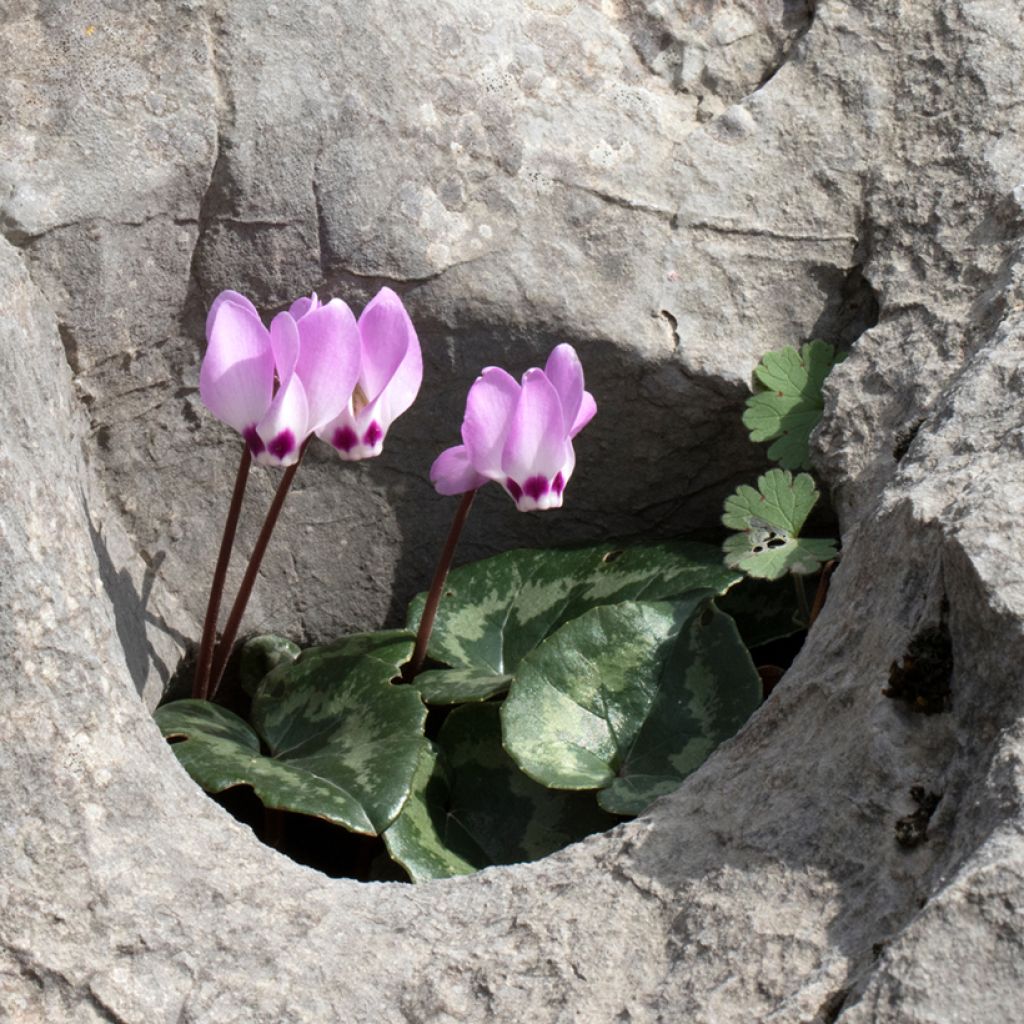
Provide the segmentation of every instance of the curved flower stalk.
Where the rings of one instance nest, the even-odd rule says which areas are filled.
[[[496,367],[486,367],[469,391],[462,429],[463,444],[445,450],[433,464],[429,476],[440,494],[451,495],[473,491],[491,479],[502,486],[523,512],[561,507],[564,491],[576,463],[572,440],[596,413],[595,399],[584,388],[583,369],[572,345],[560,344],[551,352],[544,369],[533,368],[525,372],[521,385],[505,371]]]
[[[361,349],[361,367],[357,384],[351,398],[341,413],[318,430],[318,436],[332,445],[343,459],[355,461],[379,455],[391,423],[411,406],[419,391],[423,373],[421,349],[411,319],[396,293],[386,287],[380,290],[359,316],[358,327]]]
[[[315,295],[295,301],[289,310],[276,315],[268,331],[252,303],[238,292],[224,291],[215,299],[207,318],[208,347],[200,371],[200,394],[204,404],[220,419],[240,432],[257,463],[288,466],[296,464],[304,441],[336,417],[350,401],[360,373],[360,345],[358,324],[347,305],[336,298],[322,305]]]
[[[215,416],[238,430],[245,442],[214,572],[197,661],[193,696],[210,698],[221,675],[267,545],[309,437],[334,417],[349,403],[359,375],[360,347],[358,327],[348,306],[336,299],[322,305],[316,295],[300,298],[266,328],[251,301],[235,291],[224,291],[214,300],[206,321],[208,345],[200,371],[200,396]],[[227,622],[219,651],[215,651],[216,629],[223,590],[252,457],[259,463],[286,466]]]
[[[544,369],[533,368],[525,372],[521,384],[500,368],[486,367],[469,390],[462,430],[463,444],[444,450],[431,467],[430,478],[438,492],[445,495],[463,494],[425,601],[412,656],[402,672],[406,683],[415,678],[425,663],[429,641],[447,575],[476,490],[491,479],[499,483],[513,499],[521,512],[559,507],[576,462],[572,440],[596,414],[596,401],[585,389],[582,365],[572,345],[560,344],[551,352]]]

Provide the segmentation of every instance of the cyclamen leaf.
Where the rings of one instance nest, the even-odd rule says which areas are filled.
[[[569,789],[599,789],[598,804],[616,814],[637,814],[659,796],[674,789],[723,740],[732,735],[761,701],[760,681],[733,622],[704,595],[673,602],[628,602],[596,608],[563,626],[523,661],[501,711],[507,750],[528,775],[547,786]]]
[[[719,550],[709,545],[678,541],[652,544],[604,544],[564,550],[515,550],[457,569],[449,575],[428,652],[437,661],[459,668],[480,670],[482,674],[504,675],[514,673],[519,661],[561,625],[594,607],[626,600],[667,600],[698,589],[707,593],[723,593],[741,577],[723,566]],[[421,593],[409,606],[408,629],[417,628],[426,596]]]
[[[391,856],[405,867],[414,881],[466,873],[485,866],[536,860],[590,834],[610,828],[618,820],[600,810],[590,794],[556,792],[528,779],[503,749],[499,707],[493,703],[461,706],[449,715],[438,736],[437,748],[422,758],[411,796],[397,819],[383,835]]]
[[[775,441],[768,450],[768,456],[782,467],[789,469],[810,469],[809,438],[823,411],[822,383],[833,367],[845,357],[824,341],[815,340],[802,346],[800,350],[790,347],[767,353],[755,370],[756,381],[762,389],[748,399],[743,421],[753,442]]]
[[[619,768],[617,779],[597,796],[601,807],[618,814],[639,814],[658,797],[675,790],[683,779],[701,766],[719,744],[733,735],[762,703],[762,682],[732,618],[710,602],[702,613],[693,617],[681,633],[664,668],[663,681],[637,736]]]
[[[157,709],[154,717],[165,738],[174,741],[172,749],[192,779],[208,793],[216,794],[237,786],[250,786],[266,807],[320,817],[356,831],[372,832],[372,827],[357,799],[328,780],[261,755],[259,737],[246,722],[228,710],[208,701],[188,699],[174,702]]]
[[[253,700],[251,726],[222,708],[205,701],[179,701],[159,709],[155,716],[165,736],[184,739],[172,748],[194,779],[210,793],[240,785],[250,785],[266,806],[324,818],[358,833],[377,834],[393,821],[408,796],[420,756],[427,743],[422,733],[426,711],[415,689],[390,683],[411,653],[412,639],[407,633],[396,632],[359,635],[304,652],[293,662],[279,665],[260,682]]]
[[[810,475],[801,473],[795,477],[787,470],[774,469],[759,477],[757,488],[742,484],[726,501],[722,521],[725,526],[742,531],[727,538],[723,546],[726,564],[757,578],[775,580],[787,573],[810,574],[838,554],[833,540],[799,538],[799,532],[818,498],[818,492]]]
[[[495,674],[479,669],[464,669],[427,670],[417,675],[414,684],[426,704],[437,706],[443,706],[484,701],[507,692],[512,675]]]
[[[390,857],[404,868],[413,882],[469,874],[489,864],[488,858],[450,815],[451,781],[447,767],[436,746],[432,744],[421,755],[409,797],[397,818],[382,835]]]
[[[282,637],[270,634],[254,636],[243,644],[240,653],[238,669],[242,690],[252,697],[260,682],[271,670],[284,663],[289,663],[299,656],[300,647],[292,641]]]

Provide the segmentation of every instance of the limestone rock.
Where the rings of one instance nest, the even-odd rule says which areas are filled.
[[[183,3],[24,5],[5,15],[1,242],[0,601],[0,1022],[304,1022],[309,1021],[888,1022],[1016,1021],[1022,999],[1024,558],[1018,529],[1024,494],[1022,211],[1024,12],[999,0],[942,0],[804,3],[638,4],[532,0],[526,6]],[[822,618],[772,699],[694,776],[640,819],[541,862],[414,888],[328,880],[268,850],[191,785],[146,711],[195,626],[231,474],[231,439],[205,415],[195,395],[203,307],[221,286],[239,286],[270,310],[310,287],[361,302],[383,281],[401,287],[425,340],[432,393],[398,428],[382,464],[343,471],[325,454],[314,459],[263,585],[256,624],[317,634],[385,618],[393,579],[401,596],[420,584],[444,507],[422,480],[429,457],[455,434],[463,388],[484,361],[528,366],[556,339],[578,344],[602,406],[562,518],[538,523],[491,500],[466,554],[544,536],[714,521],[723,489],[759,464],[736,425],[751,368],[764,349],[821,334],[853,347],[833,381],[817,453],[842,515],[845,554]],[[924,716],[883,694],[891,666],[925,630],[948,634],[950,711]]]
[[[464,546],[466,558],[508,547],[655,528],[667,533],[715,524],[718,498],[760,462],[731,415],[763,350],[822,331],[839,334],[843,285],[856,259],[855,214],[817,185],[772,220],[729,184],[706,152],[735,165],[745,147],[790,190],[810,171],[801,152],[767,154],[783,136],[758,130],[756,106],[731,106],[772,76],[801,45],[812,18],[804,0],[673,6],[544,0],[486,5],[308,3],[141,4],[122,11],[84,2],[70,20],[30,3],[5,26],[8,87],[0,217],[53,305],[91,429],[87,444],[124,523],[182,605],[198,615],[237,456],[234,438],[201,407],[196,390],[205,307],[222,287],[238,288],[271,313],[302,291],[343,296],[358,309],[383,282],[400,289],[420,329],[426,357],[424,398],[394,429],[386,454],[373,465],[344,468],[326,447],[315,446],[267,560],[251,611],[250,626],[319,638],[397,618],[406,600],[425,585],[452,509],[425,480],[432,458],[456,439],[466,388],[490,362],[521,372],[565,339],[578,346],[602,412],[579,446],[580,466],[566,511],[544,518],[517,516],[496,493],[480,504]],[[260,472],[242,537],[250,544],[274,480]],[[774,267],[780,258],[792,271],[781,288]],[[852,142],[840,140],[844,167]]]

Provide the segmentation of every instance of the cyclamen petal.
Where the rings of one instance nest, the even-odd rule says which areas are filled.
[[[481,473],[495,480],[500,480],[504,474],[502,455],[512,418],[521,396],[521,386],[505,370],[495,367],[486,367],[469,390],[461,434],[473,466]]]
[[[333,299],[325,305],[311,309],[297,321],[299,353],[294,371],[303,382],[308,404],[307,433],[316,432],[333,419],[348,405],[360,371],[360,342],[357,324],[349,307],[339,299]]]
[[[562,408],[557,392],[543,371],[533,368],[524,375],[521,396],[511,419],[502,455],[502,471],[520,481],[538,472],[552,478],[565,461],[565,431]]]
[[[551,353],[544,371],[536,368],[526,371],[521,385],[502,369],[488,366],[470,388],[462,430],[463,444],[448,449],[435,460],[430,479],[441,494],[456,494],[477,488],[487,479],[498,481],[523,512],[561,507],[566,486],[575,468],[575,454],[571,440],[596,413],[596,401],[584,389],[582,368],[572,346],[560,345]]]
[[[232,290],[224,290],[218,294],[211,305],[206,321],[206,336],[209,341],[212,327],[221,306],[225,303],[230,303],[243,307],[259,320],[259,313],[251,301],[243,295]]]
[[[293,373],[298,362],[301,342],[297,322],[289,313],[280,313],[272,320],[270,331],[271,345],[275,361],[275,365],[279,381],[282,385]]]
[[[252,453],[259,464],[287,466],[294,464],[307,437],[308,403],[301,379],[294,372],[281,386],[262,421],[257,425],[256,432],[263,443],[263,449]]]
[[[315,292],[308,296],[303,296],[295,300],[290,306],[288,311],[294,319],[299,320],[308,312],[320,308],[321,304]]]
[[[447,495],[455,495],[476,489],[486,483],[488,478],[477,472],[472,466],[465,446],[459,445],[447,449],[438,456],[430,469],[430,479],[440,494]]]
[[[222,293],[215,302],[209,322],[207,351],[200,369],[200,398],[214,415],[240,432],[252,427],[261,419],[270,404],[273,393],[275,362],[269,334],[249,302],[235,302],[235,293]]]
[[[422,377],[422,362],[415,332],[407,312],[398,296],[390,288],[382,288],[361,313],[358,324],[362,345],[362,364],[359,383],[369,403],[377,399],[392,382],[404,363],[408,360],[411,380],[415,380],[417,366]],[[420,383],[416,381],[412,395],[408,396],[408,404],[398,412],[405,411],[414,399]]]
[[[562,407],[566,430],[570,430],[574,423],[581,404],[584,391],[582,366],[574,349],[569,344],[560,344],[553,349],[545,365],[544,373],[557,391]]]
[[[265,414],[256,427],[256,433],[262,443],[262,448],[249,439],[250,448],[257,462],[268,465],[290,465],[297,461],[299,450],[308,435],[308,404],[302,380],[296,371],[300,356],[301,342],[297,323],[288,312],[276,315],[271,325],[271,341],[280,380],[279,386]]]
[[[293,465],[309,435],[348,407],[360,370],[361,344],[356,320],[346,305],[335,299],[323,306],[315,294],[293,301],[289,312],[278,314],[267,331],[251,301],[235,292],[224,292],[216,298],[208,316],[208,345],[199,376],[202,401],[220,418],[241,432],[256,460],[264,464]]]
[[[587,425],[596,413],[597,409],[596,402],[592,394],[584,390],[579,409],[572,425],[569,431],[569,437],[573,438]]]
[[[318,435],[336,448],[340,457],[346,460],[358,460],[379,455],[392,422],[410,407],[417,396],[422,380],[422,355],[415,329],[399,297],[391,289],[383,288],[365,308],[358,321],[361,361],[358,382],[353,398],[337,416],[318,429]]]

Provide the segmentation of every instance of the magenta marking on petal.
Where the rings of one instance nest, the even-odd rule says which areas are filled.
[[[525,494],[535,500],[539,501],[543,496],[549,492],[550,486],[547,478],[542,475],[537,475],[527,479],[523,487]]]
[[[552,482],[551,487],[552,491],[557,495],[561,495],[564,489],[565,483],[562,472],[559,471]]]
[[[296,447],[294,434],[291,430],[286,428],[270,441],[267,447],[268,452],[275,457],[279,459],[283,459],[293,451]]]
[[[331,442],[335,448],[347,452],[358,444],[358,438],[351,426],[346,425],[336,429],[333,435]]]
[[[253,456],[259,456],[265,449],[264,442],[257,432],[255,425],[251,425],[243,430],[243,437],[249,448],[250,452]]]
[[[506,487],[514,500],[518,502],[521,497],[522,497],[523,491],[519,484],[511,478],[506,478]]]
[[[383,438],[383,432],[380,426],[376,421],[372,421],[365,433],[363,439],[364,444],[372,448]]]

